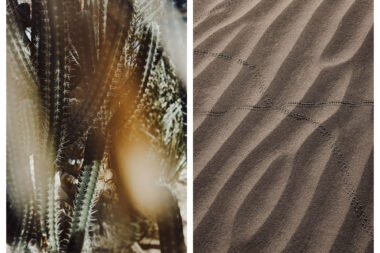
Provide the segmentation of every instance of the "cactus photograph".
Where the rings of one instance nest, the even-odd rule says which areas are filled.
[[[186,197],[187,173],[186,146],[187,128],[186,45],[187,5],[186,0],[6,0],[6,79],[6,111],[6,186],[7,252],[148,252],[179,253],[186,252]]]

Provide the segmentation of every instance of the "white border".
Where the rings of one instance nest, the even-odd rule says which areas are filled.
[[[187,253],[193,253],[193,0],[188,0],[187,3]]]

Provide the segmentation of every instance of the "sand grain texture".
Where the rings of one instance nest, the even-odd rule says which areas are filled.
[[[194,252],[270,252],[373,252],[373,0],[228,0],[216,1],[194,0]]]

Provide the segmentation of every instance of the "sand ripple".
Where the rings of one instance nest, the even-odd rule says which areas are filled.
[[[194,235],[194,252],[271,252],[373,252],[373,0],[238,0],[206,1],[196,0],[194,4]]]

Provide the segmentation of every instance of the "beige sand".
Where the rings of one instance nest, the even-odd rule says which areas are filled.
[[[194,9],[194,252],[271,252],[373,252],[373,0],[195,0]]]

